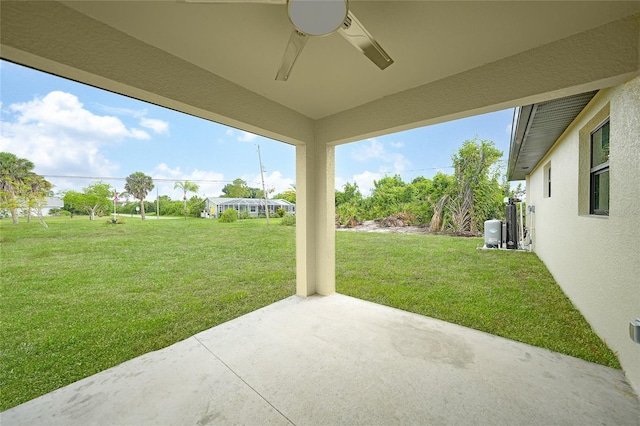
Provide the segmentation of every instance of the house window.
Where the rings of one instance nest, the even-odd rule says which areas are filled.
[[[547,197],[551,197],[551,164],[550,162],[545,165],[544,170],[544,178],[545,182],[544,191],[544,197],[549,198]]]
[[[594,131],[591,133],[590,140],[591,163],[590,174],[590,213],[597,215],[609,215],[609,147],[610,123],[608,119]]]
[[[250,205],[250,210],[251,212],[255,212],[256,210],[256,208],[253,204],[251,207]]]

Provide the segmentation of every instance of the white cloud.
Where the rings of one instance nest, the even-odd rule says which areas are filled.
[[[87,137],[104,140],[111,138],[116,138],[120,139],[128,137],[139,138],[148,138],[146,132],[141,131],[131,132],[117,117],[96,115],[85,109],[83,105],[75,95],[59,91],[54,91],[42,98],[28,102],[10,105],[10,110],[17,114],[16,124],[24,126],[36,126],[51,132],[56,135],[62,132],[78,132]]]
[[[362,172],[364,173],[357,174],[353,176],[353,180],[358,186],[362,195],[368,197],[371,193],[371,191],[374,187],[374,180],[376,181],[382,179],[385,175],[384,173],[367,171]]]
[[[364,163],[361,167],[364,171],[354,174],[351,179],[336,176],[335,181],[335,186],[337,190],[341,190],[346,182],[355,182],[358,186],[363,196],[367,197],[371,195],[371,191],[374,187],[374,182],[383,178],[389,175],[402,174],[410,168],[412,163],[405,155],[386,148],[381,142],[373,138],[354,145],[350,152],[351,158],[358,162]],[[392,148],[399,149],[404,147],[404,142],[398,141],[389,143]]]
[[[226,131],[226,135],[232,137],[234,137],[237,141],[242,142],[252,142],[258,138],[258,135],[248,132],[236,129],[228,128]]]
[[[146,109],[134,110],[129,108],[117,107],[109,106],[96,103],[95,105],[101,110],[108,114],[115,115],[124,115],[131,116],[136,118],[140,118],[146,116],[148,112]]]
[[[367,161],[373,159],[384,159],[385,154],[385,150],[383,146],[380,142],[375,139],[369,139],[366,141],[356,145],[351,152],[351,157],[355,160],[361,162]]]
[[[290,178],[284,177],[280,171],[274,171],[264,175],[265,187],[267,191],[271,191],[270,196],[283,192],[287,190],[291,189],[291,185],[295,185],[295,181]],[[247,182],[248,186],[256,188],[262,189],[262,183],[260,174],[254,175],[245,175],[240,178]]]
[[[213,197],[221,195],[221,191],[225,184],[223,174],[218,172],[201,170],[196,169],[189,173],[185,173],[178,167],[172,169],[167,163],[161,163],[156,166],[154,170],[148,174],[157,179],[169,179],[172,181],[161,181],[157,180],[155,184],[157,187],[159,195],[167,195],[173,200],[181,200],[184,194],[180,189],[174,189],[175,182],[187,180],[196,183],[199,187],[197,194],[192,193],[188,193],[187,198],[196,195],[200,197]],[[151,198],[155,199],[156,188],[154,190]]]
[[[237,137],[237,140],[241,142],[251,142],[255,140],[258,136],[258,135],[250,133],[242,130],[240,136]]]
[[[96,115],[86,109],[76,96],[69,93],[54,91],[43,97],[28,102],[9,105],[2,116],[0,138],[0,150],[12,152],[20,157],[29,158],[36,166],[36,171],[41,174],[63,174],[109,176],[118,170],[118,165],[110,161],[101,151],[102,147],[116,144],[127,138],[140,139],[148,139],[149,135],[140,129],[128,129],[118,117]]]
[[[150,139],[150,135],[146,132],[142,130],[138,129],[132,128],[130,132],[131,136],[134,138],[139,139],[143,139],[147,140]]]
[[[393,165],[394,173],[400,174],[407,170],[408,167],[411,166],[411,162],[404,156],[400,154],[392,154],[389,158],[393,161]]]
[[[169,129],[169,123],[159,119],[155,119],[146,117],[148,113],[147,109],[134,110],[134,109],[118,107],[108,106],[100,104],[94,104],[101,110],[109,114],[123,116],[130,116],[139,119],[140,126],[153,130],[156,134],[168,133]]]
[[[273,189],[274,191],[272,195],[274,195],[285,191],[291,189],[291,185],[295,185],[295,181],[293,179],[282,176],[281,171],[275,171],[265,176],[265,185],[267,189]]]
[[[112,147],[127,139],[147,140],[151,136],[144,130],[128,127],[116,116],[96,114],[86,109],[83,104],[74,94],[58,91],[53,91],[43,97],[27,102],[4,105],[0,126],[0,151],[7,151],[32,161],[36,165],[35,172],[45,175],[101,176],[106,177],[113,176],[119,171],[119,165],[105,156],[105,148]],[[50,178],[58,189],[70,189],[79,190],[88,184],[88,180],[74,179]]]
[[[377,139],[369,139],[363,143],[357,145],[351,152],[351,157],[358,162],[369,162],[373,160],[378,160],[383,163],[379,168],[379,172],[392,173],[403,173],[412,164],[404,155],[396,152],[389,152]],[[391,143],[394,148],[399,148],[404,146],[403,142]]]
[[[143,127],[148,128],[159,134],[168,133],[169,127],[169,123],[158,119],[145,118],[143,117],[140,121],[140,125]]]

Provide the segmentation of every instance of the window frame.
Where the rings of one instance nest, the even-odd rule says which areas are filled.
[[[609,216],[609,209],[605,210],[595,208],[596,196],[596,177],[602,174],[610,172],[610,159],[608,154],[606,161],[595,166],[593,166],[593,136],[607,125],[609,125],[609,141],[610,139],[610,117],[607,117],[603,122],[598,125],[595,129],[590,132],[589,139],[589,164],[590,168],[589,171],[589,214],[601,216]],[[607,191],[607,196],[610,200],[610,180],[609,182],[609,187]],[[609,200],[607,200],[607,207],[609,204]]]
[[[545,164],[545,165],[543,169],[544,189],[543,197],[546,198],[550,198],[551,196],[551,163],[550,161]]]
[[[547,185],[548,197],[551,197],[551,167],[549,167],[547,171]]]

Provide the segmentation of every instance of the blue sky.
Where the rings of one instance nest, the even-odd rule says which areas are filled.
[[[254,187],[261,187],[260,170],[256,144],[260,144],[266,186],[278,193],[295,184],[295,148],[289,145],[40,72],[0,60],[0,151],[7,151],[35,162],[37,173],[47,176],[81,176],[87,178],[49,177],[56,191],[71,189],[78,190],[101,177],[123,178],[136,171],[141,171],[155,178],[159,193],[179,200],[183,196],[173,188],[174,181],[188,179],[199,183],[199,196],[217,196],[226,183],[240,177]],[[513,109],[497,112],[361,141],[336,147],[336,187],[340,188],[345,182],[357,182],[363,194],[367,196],[374,181],[386,175],[400,174],[406,182],[418,176],[432,177],[437,171],[450,172],[451,157],[464,141],[476,137],[493,141],[507,158]],[[124,180],[105,180],[119,191],[123,190]],[[155,192],[148,199],[155,199]]]

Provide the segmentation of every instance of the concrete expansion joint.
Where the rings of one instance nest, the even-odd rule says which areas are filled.
[[[203,342],[199,340],[197,336],[193,336],[196,341],[208,352],[214,357],[222,364],[233,374],[257,395],[277,412],[292,425],[296,424],[290,419],[281,411],[275,406],[265,397],[252,386],[240,375],[209,348]]]

